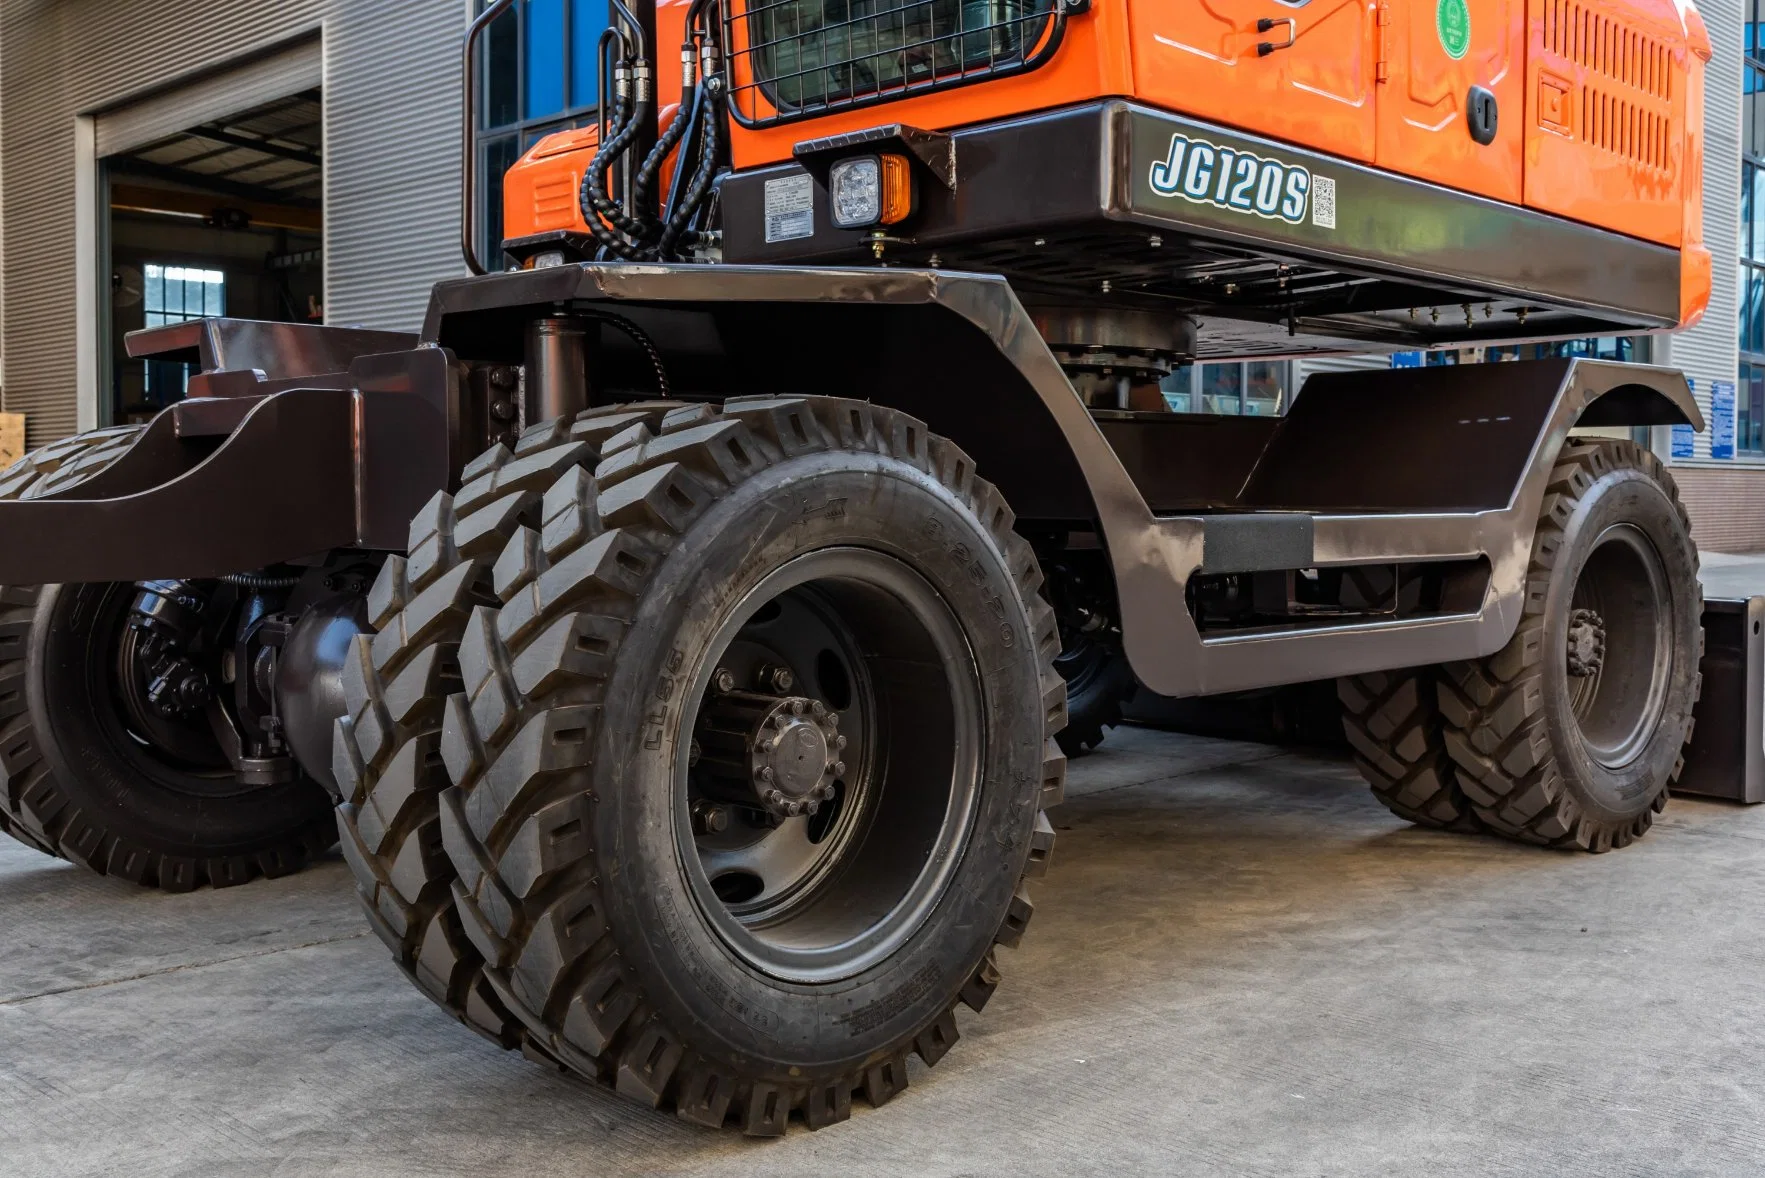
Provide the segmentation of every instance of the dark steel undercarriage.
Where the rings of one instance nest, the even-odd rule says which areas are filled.
[[[927,270],[615,264],[570,265],[441,283],[419,341],[221,320],[144,333],[130,341],[135,354],[198,355],[206,372],[191,399],[166,411],[115,466],[68,497],[0,504],[0,576],[11,583],[212,577],[337,550],[400,551],[415,510],[454,481],[465,458],[555,408],[656,396],[715,401],[738,395],[839,393],[906,410],[964,446],[1045,548],[1100,547],[1107,555],[1126,651],[1142,683],[1166,695],[1193,695],[1482,655],[1500,648],[1517,624],[1525,553],[1552,458],[1572,426],[1702,423],[1682,376],[1660,369],[1574,361],[1314,376],[1284,418],[1264,420],[1090,410],[1004,279]],[[1319,598],[1318,574],[1334,568],[1429,588],[1351,605]],[[574,324],[578,360],[558,361],[559,324]],[[326,372],[287,373],[295,350]]]

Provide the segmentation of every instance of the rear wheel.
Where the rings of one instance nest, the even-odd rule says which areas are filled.
[[[1053,552],[1044,561],[1048,594],[1053,604],[1063,648],[1053,665],[1066,684],[1068,724],[1055,736],[1062,751],[1068,757],[1080,757],[1103,743],[1108,730],[1122,722],[1124,707],[1139,685],[1126,656],[1120,626],[1115,620],[1115,598],[1112,575],[1100,549],[1084,549]]]
[[[1107,731],[1122,722],[1124,704],[1136,691],[1137,681],[1119,642],[1119,634],[1102,636],[1079,634],[1071,637],[1054,664],[1066,684],[1068,699],[1068,724],[1056,737],[1061,749],[1069,757],[1081,756],[1100,745],[1106,737]]]
[[[225,751],[226,739],[240,739],[222,676],[231,633],[254,591],[215,582],[155,582],[0,588],[0,827],[23,842],[100,872],[179,892],[207,883],[222,886],[295,870],[334,841],[325,794],[319,785],[293,771],[241,774]],[[127,428],[82,435],[37,451],[0,476],[0,497],[30,498],[72,489],[113,462],[131,445],[139,430]]]
[[[1522,620],[1510,644],[1491,658],[1445,665],[1438,691],[1448,747],[1465,792],[1484,826],[1515,839],[1598,852],[1626,845],[1649,830],[1679,772],[1700,684],[1702,598],[1689,522],[1670,477],[1652,454],[1631,442],[1570,442],[1555,465],[1534,543]]]
[[[1337,683],[1343,729],[1358,767],[1376,798],[1396,815],[1419,826],[1468,832],[1478,829],[1472,808],[1457,780],[1457,769],[1447,750],[1445,728],[1437,703],[1438,668],[1426,667],[1341,678]]]
[[[1020,880],[1045,866],[1054,835],[1041,810],[1059,797],[1065,763],[1048,737],[1064,720],[1054,615],[1037,595],[1041,572],[996,490],[975,478],[968,457],[912,419],[865,403],[793,397],[686,407],[608,440],[594,477],[569,469],[546,494],[546,524],[515,536],[497,563],[501,608],[476,611],[459,650],[467,694],[451,698],[441,749],[456,787],[442,797],[441,826],[464,930],[486,959],[486,976],[534,1045],[578,1073],[696,1122],[780,1134],[795,1111],[813,1128],[845,1118],[854,1092],[879,1105],[906,1086],[908,1053],[934,1064],[956,1040],[955,1002],[979,1009],[995,987],[994,945],[1017,943],[1031,912]]]

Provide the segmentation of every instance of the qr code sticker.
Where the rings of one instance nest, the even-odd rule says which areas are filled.
[[[1312,187],[1312,223],[1317,227],[1334,230],[1337,226],[1336,183],[1335,179],[1314,175]]]

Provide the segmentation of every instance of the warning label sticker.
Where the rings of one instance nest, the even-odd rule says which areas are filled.
[[[814,232],[813,205],[813,181],[808,174],[798,174],[767,181],[764,187],[764,242],[772,243],[812,237]]]

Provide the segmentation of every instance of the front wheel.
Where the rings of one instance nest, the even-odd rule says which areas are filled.
[[[459,648],[466,694],[450,700],[441,751],[456,786],[442,797],[441,826],[463,927],[485,957],[486,976],[544,1054],[631,1097],[701,1123],[777,1135],[795,1113],[813,1128],[845,1118],[854,1093],[878,1105],[906,1086],[908,1053],[934,1064],[958,1037],[953,1005],[982,1006],[997,983],[994,946],[1016,944],[1032,911],[1021,880],[1045,865],[1054,834],[1041,810],[1059,797],[1065,764],[1049,737],[1065,720],[1053,613],[1039,597],[1039,565],[994,488],[974,477],[969,458],[910,418],[861,402],[793,397],[685,407],[606,443],[594,475],[570,470],[546,493],[544,527],[516,535],[496,565],[501,610],[479,609]]]

